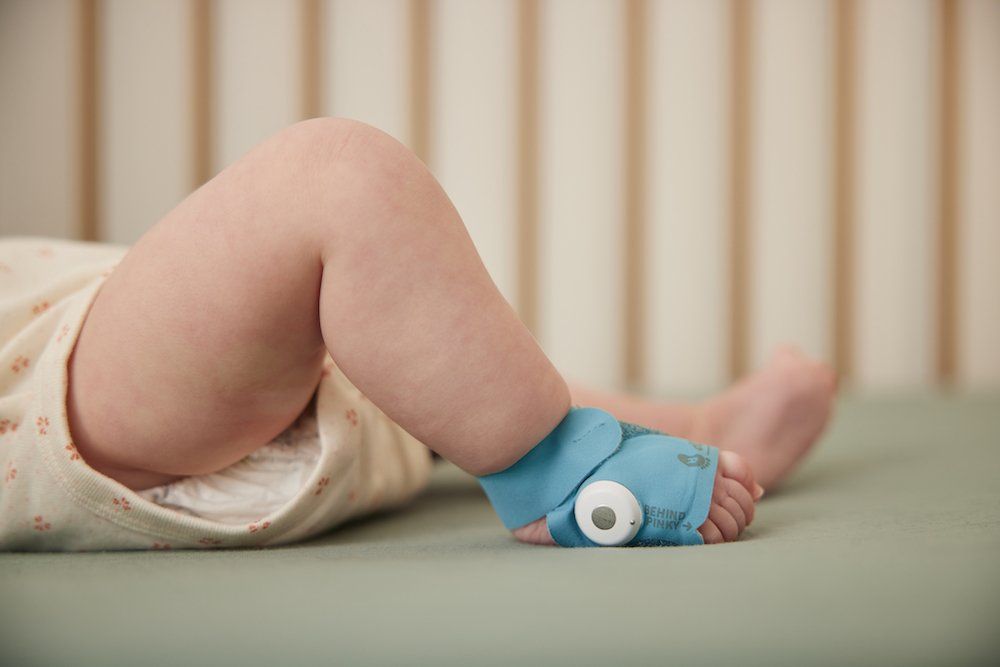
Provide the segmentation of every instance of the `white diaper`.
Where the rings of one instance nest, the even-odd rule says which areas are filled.
[[[163,507],[189,515],[227,524],[250,524],[262,517],[270,516],[287,503],[307,484],[322,456],[315,410],[312,405],[311,410],[272,442],[225,469],[211,474],[184,478],[172,483],[138,492],[140,496]]]

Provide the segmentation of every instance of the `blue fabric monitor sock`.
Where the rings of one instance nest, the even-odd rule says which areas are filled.
[[[640,436],[623,441],[621,448],[580,485],[581,490],[598,481],[614,481],[626,487],[635,497],[641,508],[641,521],[637,531],[627,546],[674,546],[704,544],[703,539],[697,529],[708,517],[719,454],[716,448],[698,444],[679,438],[656,434]],[[569,547],[596,546],[584,533],[574,514],[578,493],[574,494],[547,515],[548,527],[553,539],[560,545]]]
[[[502,522],[510,530],[520,527],[544,516],[570,496],[584,479],[619,448],[622,438],[621,426],[613,416],[600,410],[574,407],[551,433],[516,463],[503,471],[478,478]]]
[[[505,526],[513,530],[545,515],[552,538],[562,546],[598,546],[602,544],[619,544],[632,546],[700,544],[704,542],[696,529],[707,519],[718,461],[718,451],[713,447],[701,445],[617,420],[607,412],[591,408],[576,408],[538,445],[508,469],[479,479]]]

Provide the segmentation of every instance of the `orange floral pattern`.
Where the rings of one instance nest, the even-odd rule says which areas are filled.
[[[11,366],[11,370],[15,373],[19,373],[30,365],[30,360],[26,357],[18,355]]]
[[[316,489],[314,493],[315,496],[321,495],[330,482],[330,476],[325,476],[318,480]]]
[[[265,530],[271,525],[271,521],[264,521],[262,522],[258,522],[252,523],[248,525],[248,532],[253,533]]]

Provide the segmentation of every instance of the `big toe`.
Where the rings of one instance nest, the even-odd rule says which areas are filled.
[[[743,456],[729,450],[720,450],[719,455],[719,475],[734,480],[743,486],[756,500],[763,494],[764,490],[756,481],[752,468]]]

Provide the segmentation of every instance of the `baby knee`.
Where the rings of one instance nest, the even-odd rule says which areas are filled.
[[[339,118],[317,118],[297,123],[275,137],[279,155],[267,157],[288,166],[282,178],[294,182],[293,186],[312,201],[323,204],[314,209],[322,213],[316,220],[325,238],[329,238],[329,224],[344,224],[364,228],[366,235],[383,230],[396,236],[399,225],[419,223],[443,224],[458,218],[441,214],[443,209],[450,206],[449,200],[421,160],[399,141],[373,126],[354,120]]]
[[[407,147],[380,129],[357,120],[333,117],[323,117],[297,122],[274,138],[283,144],[298,164],[314,173],[323,172],[330,176],[349,176],[352,183],[370,184],[373,190],[385,191],[387,187],[400,187],[404,181],[413,180],[414,173],[421,174],[426,171],[424,165]]]

